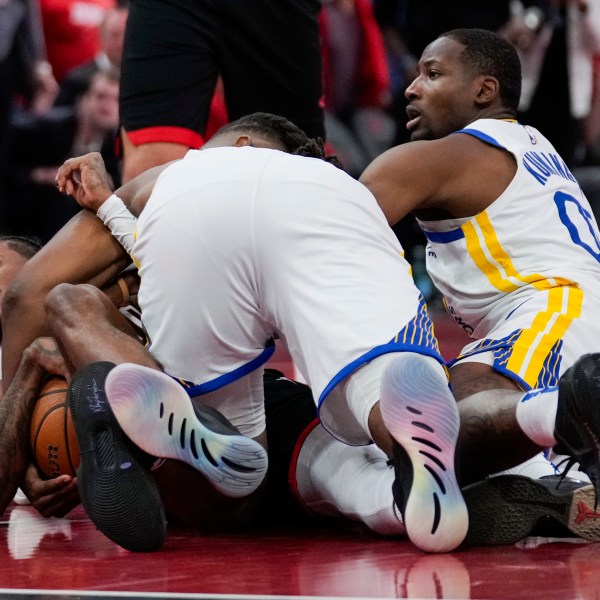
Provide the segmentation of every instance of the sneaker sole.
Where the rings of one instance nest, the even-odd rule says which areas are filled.
[[[455,473],[455,451],[459,428],[459,417],[455,400],[448,387],[447,379],[427,357],[413,354],[402,354],[390,365],[383,376],[381,392],[381,410],[384,422],[392,436],[411,461],[413,472],[410,487],[402,513],[408,536],[417,547],[428,552],[444,552],[452,550],[462,543],[468,528],[468,512]]]
[[[183,461],[205,475],[216,490],[229,497],[245,497],[258,488],[265,476],[268,464],[267,452],[257,441],[241,435],[217,433],[209,429],[197,418],[191,401],[183,388],[167,375],[159,371],[134,364],[122,364],[112,370],[106,380],[106,389],[108,400],[119,423],[129,438],[143,450],[154,456]]]
[[[91,364],[76,372],[69,387],[68,400],[76,431],[80,452],[80,464],[77,471],[79,497],[88,515],[97,528],[105,535],[123,548],[138,552],[158,550],[163,544],[166,536],[166,519],[161,498],[149,468],[144,466],[144,456],[125,436],[114,417],[104,391],[105,377],[115,365],[105,362]]]
[[[557,486],[556,480],[552,482],[516,475],[501,475],[470,485],[462,490],[469,510],[470,522],[465,544],[476,546],[503,545],[516,543],[529,535],[540,520],[551,519],[563,525],[577,537],[593,541],[600,541],[600,514],[594,510],[595,496],[594,486],[587,484],[577,488]]]

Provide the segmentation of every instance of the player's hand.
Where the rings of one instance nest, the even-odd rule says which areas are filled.
[[[38,370],[43,374],[48,373],[52,375],[59,375],[69,381],[71,376],[69,369],[58,347],[56,340],[51,337],[39,337],[31,343],[29,347],[23,352],[23,357],[22,361]]]
[[[95,212],[112,193],[110,178],[107,172],[101,155],[97,151],[82,156],[69,159],[59,168],[56,177],[56,183],[59,191],[73,196],[79,205]]]
[[[77,479],[67,475],[61,475],[55,478],[47,480],[41,478],[35,465],[31,464],[28,468],[21,487],[35,509],[44,517],[63,517],[76,507],[80,502],[77,489]]]

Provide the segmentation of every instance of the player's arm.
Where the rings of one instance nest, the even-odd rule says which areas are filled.
[[[126,251],[99,219],[91,211],[95,212],[114,193],[100,153],[91,153],[83,156],[67,160],[59,169],[56,180],[60,190],[73,196],[81,206],[91,209],[78,214],[58,232],[42,250],[25,265],[5,295],[3,306],[3,325],[4,341],[2,361],[3,383],[4,390],[10,384],[23,350],[37,337],[50,334],[44,306],[45,297],[53,287],[60,283],[90,283],[101,288],[112,280],[128,265],[130,260]],[[139,214],[149,197],[157,177],[167,165],[149,171],[116,190],[132,213]]]
[[[428,166],[425,157],[429,155],[426,146],[429,142],[415,142],[397,146],[383,153],[370,164],[361,175],[360,180],[374,195],[383,211],[390,225],[394,225],[404,217],[422,205],[432,193],[432,183],[428,173]]]
[[[129,256],[98,218],[86,209],[74,217],[33,257],[22,268],[5,294],[2,311],[3,343],[2,364],[3,386],[6,391],[14,376],[23,352],[36,338],[50,333],[44,306],[46,295],[59,283],[90,283],[101,288],[116,277],[130,262]]]
[[[411,212],[419,210],[447,209],[446,200],[454,194],[454,187],[464,166],[465,154],[456,143],[456,139],[451,136],[440,140],[411,142],[397,146],[383,153],[368,166],[360,177],[360,181],[374,194],[390,225],[394,225]]]
[[[100,154],[96,152],[67,160],[58,170],[56,180],[59,190],[74,197],[80,206],[96,212],[113,194],[103,160]],[[139,175],[116,190],[114,194],[118,196],[132,215],[136,217],[141,213],[152,191],[158,176],[172,163],[167,163],[150,169]]]
[[[18,486],[22,480],[31,461],[29,447],[31,415],[38,396],[43,376],[47,373],[59,374],[64,377],[68,376],[65,364],[53,339],[42,338],[37,340],[23,352],[11,383],[0,401],[0,453],[4,458],[0,463],[0,514],[2,514],[15,495]]]

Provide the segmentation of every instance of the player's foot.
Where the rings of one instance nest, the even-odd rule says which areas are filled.
[[[554,433],[557,443],[553,448],[556,453],[570,456],[570,464],[579,463],[581,470],[587,474],[595,488],[598,496],[600,489],[600,353],[584,355],[569,368],[560,378],[559,385],[558,406]]]
[[[465,543],[478,546],[513,544],[535,532],[540,535],[556,532],[558,524],[562,530],[561,534],[575,536],[594,541],[600,541],[600,513],[595,511],[595,491],[592,485],[556,475],[537,479],[516,475],[500,475],[470,485],[462,490],[469,510],[469,528]]]
[[[394,498],[402,514],[408,536],[417,547],[427,552],[443,552],[452,550],[461,544],[467,532],[468,524],[467,509],[455,476],[455,450],[459,428],[459,417],[455,400],[449,389],[447,380],[442,370],[428,357],[411,353],[401,353],[389,366],[384,373],[381,390],[381,410],[384,422],[394,440],[394,458],[396,479],[393,488]]]
[[[217,490],[229,497],[244,497],[257,489],[266,474],[268,462],[266,450],[257,442],[240,434],[225,417],[213,409],[196,405],[196,413],[185,390],[165,373],[138,365],[126,363],[115,367],[107,377],[106,388],[108,400],[117,419],[128,437],[138,446],[154,456],[176,459],[185,462],[205,475]]]
[[[95,362],[76,372],[69,386],[68,399],[77,435],[80,453],[80,465],[77,471],[78,489],[82,503],[90,518],[99,530],[122,547],[132,551],[151,551],[159,549],[163,545],[166,534],[166,518],[161,498],[156,484],[150,473],[151,459],[132,443],[123,432],[113,414],[105,393],[105,379],[115,364],[107,362]]]

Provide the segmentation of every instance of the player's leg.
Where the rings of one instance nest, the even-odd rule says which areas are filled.
[[[597,346],[597,312],[600,302],[591,291],[572,290],[568,289],[539,292],[522,308],[503,321],[489,332],[487,339],[469,344],[450,368],[450,376],[453,392],[458,401],[461,418],[460,444],[461,448],[461,477],[464,484],[479,480],[486,476],[515,466],[555,444],[554,432],[557,422],[557,408],[564,404],[558,397],[566,398],[566,392],[547,391],[543,394],[525,395],[527,390],[545,388],[556,386],[569,368],[584,354],[593,351]],[[568,302],[555,302],[551,299],[561,294],[568,298]],[[545,326],[546,322],[554,323],[553,327]]]
[[[422,550],[439,552],[451,550],[460,544],[467,532],[468,520],[466,507],[456,478],[455,459],[459,420],[456,403],[450,391],[446,371],[440,362],[430,356],[406,350],[384,354],[374,359],[354,372],[336,386],[321,405],[320,415],[326,426],[338,436],[342,437],[349,426],[339,427],[346,422],[335,414],[354,415],[357,424],[384,448],[393,460],[395,471],[393,490],[395,502],[401,513],[409,538]],[[421,323],[425,315],[421,314],[417,320]]]
[[[461,416],[460,449],[460,464],[463,483],[473,483],[464,491],[472,520],[467,540],[471,543],[508,543],[529,534],[539,521],[559,522],[576,535],[589,539],[598,539],[600,531],[596,525],[593,481],[597,485],[599,424],[593,399],[599,362],[596,354],[578,360],[579,355],[595,347],[597,340],[594,296],[587,292],[579,318],[552,321],[564,327],[536,333],[536,304],[545,309],[546,299],[538,297],[529,301],[530,313],[521,313],[495,330],[491,340],[478,342],[490,350],[470,355],[470,351],[477,350],[477,343],[468,346],[451,369],[451,380]],[[547,474],[557,468],[568,476],[559,482]],[[560,467],[561,456],[551,454],[552,464],[546,458],[551,447],[567,461]],[[579,463],[584,472],[565,468],[569,461]],[[528,392],[522,391],[541,384],[550,386]],[[501,475],[488,479],[483,478],[499,471]],[[542,462],[546,460],[546,469],[540,472]]]
[[[345,519],[362,523],[375,532],[387,536],[403,536],[406,532],[399,509],[395,505],[392,489],[395,477],[393,466],[385,453],[373,444],[365,446],[349,446],[335,438],[316,420],[304,436],[296,459],[292,465],[291,477],[299,502],[311,512],[324,518]]]
[[[524,393],[515,381],[494,370],[492,366],[479,362],[461,362],[450,368],[450,377],[453,393],[458,402],[459,413],[461,417],[460,443],[461,451],[459,459],[460,463],[461,480],[464,485],[480,480],[489,475],[515,466],[531,458],[543,449],[522,433],[516,418],[516,405]]]
[[[191,140],[185,143],[153,141],[144,142],[142,137],[136,134],[136,131],[129,132],[121,127],[120,136],[124,165],[122,177],[122,183],[126,183],[141,173],[156,166],[180,159],[185,155],[190,148],[202,143],[200,139],[197,143]]]
[[[242,4],[236,0],[226,0],[219,3],[220,34],[219,43],[219,60],[223,81],[228,114],[231,120],[256,112],[267,112],[286,117],[307,133],[309,137],[325,137],[323,112],[320,103],[323,94],[320,40],[318,16],[322,4],[317,0],[284,0],[274,3],[270,0],[253,0]]]
[[[140,342],[128,321],[109,299],[96,287],[84,284],[80,285],[59,284],[46,297],[45,306],[52,332],[56,338],[62,353],[74,371],[95,361],[108,361],[113,363],[132,362],[160,370],[159,364]]]
[[[264,271],[263,306],[278,330],[284,332],[292,357],[318,399],[321,421],[332,434],[344,442],[356,445],[374,442],[391,457],[398,458],[396,477],[397,504],[404,515],[408,535],[420,548],[433,551],[446,551],[460,544],[467,530],[467,514],[454,473],[455,442],[458,431],[458,413],[443,366],[433,356],[441,360],[429,318],[402,255],[402,250],[371,195],[348,176],[330,166],[311,163],[294,165],[293,184],[284,181],[285,165],[269,164],[278,172],[265,170],[262,201],[258,218],[259,261]],[[430,458],[419,452],[413,437],[422,438],[426,434],[435,448]],[[279,180],[271,200],[266,181]],[[411,408],[421,412],[426,423],[415,418]],[[404,457],[396,451],[398,446],[405,448]],[[417,407],[408,401],[414,397]]]
[[[121,314],[98,289],[88,286],[73,286],[63,283],[49,295],[46,305],[54,331],[71,363],[77,368],[70,387],[70,400],[80,447],[84,448],[80,470],[78,474],[80,495],[86,509],[100,530],[121,545],[132,550],[152,550],[160,547],[166,534],[163,507],[156,485],[150,474],[151,458],[130,441],[126,426],[124,431],[111,408],[107,392],[107,378],[115,368],[115,363],[128,363],[120,367],[145,370],[144,381],[154,381],[154,376],[162,386],[170,384],[184,397],[178,397],[183,409],[178,406],[175,411],[186,410],[191,401],[180,385],[159,370],[159,365],[139,341],[127,333],[127,325]],[[253,449],[265,454],[260,444],[242,436],[223,418],[205,409],[198,420],[193,412],[188,416],[189,432],[201,429],[214,442],[220,435],[217,431],[252,444]],[[115,381],[120,388],[119,397],[123,401],[123,387],[129,405],[138,411],[142,408],[136,401],[145,401],[141,384],[131,391],[131,377],[127,374]],[[206,488],[221,485],[220,496],[223,492],[220,471],[211,468],[205,469],[194,463],[197,481],[204,479]],[[233,498],[222,503],[221,507],[229,506],[232,515],[245,514],[254,501]],[[238,448],[228,444],[235,452],[225,466],[229,468],[237,460]],[[166,388],[164,403],[172,401],[173,388]],[[156,435],[171,437],[166,423]],[[199,511],[218,505],[216,501],[211,504],[204,502],[197,507]],[[130,420],[136,425],[141,412]],[[117,464],[128,465],[127,469],[114,468]],[[199,435],[197,448],[203,448]],[[228,458],[226,450],[222,454],[227,462]],[[242,468],[242,476],[250,470]],[[161,450],[154,445],[150,450]],[[258,486],[259,481],[246,495]]]
[[[202,143],[218,72],[212,48],[216,31],[211,3],[204,0],[192,3],[175,1],[167,3],[153,0],[140,0],[131,6],[125,34],[121,81],[120,106],[124,160],[123,182],[127,182],[142,171],[183,156],[189,148],[199,148]]]
[[[138,340],[124,317],[100,290],[92,286],[61,284],[52,290],[46,298],[45,306],[53,333],[74,374],[69,385],[69,402],[77,435],[81,460],[77,474],[79,496],[88,514],[96,526],[113,541],[130,550],[137,551],[155,550],[163,544],[166,533],[166,520],[160,495],[149,470],[152,459],[129,441],[119,426],[106,399],[105,378],[117,363],[127,360],[136,361],[155,369],[161,368]]]

